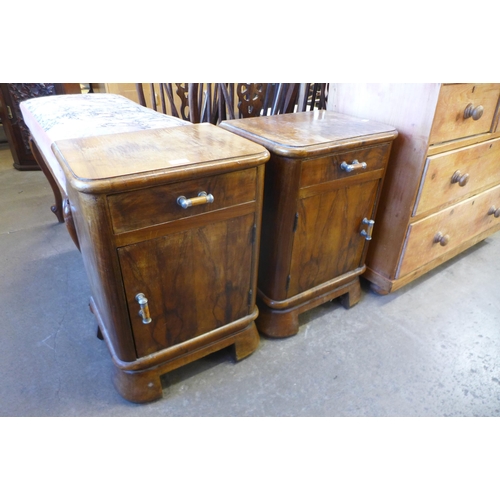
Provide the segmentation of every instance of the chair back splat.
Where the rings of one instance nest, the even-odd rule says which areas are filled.
[[[137,83],[136,87],[139,103],[156,111],[195,123],[208,122],[216,125],[223,120],[298,112],[316,109],[326,109],[328,90],[328,84],[323,83],[181,83]]]

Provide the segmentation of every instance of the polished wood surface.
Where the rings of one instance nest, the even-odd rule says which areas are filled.
[[[189,167],[190,176],[199,169],[202,175],[207,173],[207,166],[215,162],[217,171],[223,169],[224,164],[228,170],[237,167],[242,156],[253,156],[260,157],[263,148],[209,124],[199,124],[188,126],[146,130],[126,133],[59,141],[52,147],[57,157],[57,150],[64,150],[64,159],[59,156],[71,182],[79,181],[78,185],[83,186],[86,182],[89,186],[95,181],[113,181],[116,177],[133,176],[136,180],[147,179],[148,175],[140,176],[136,175],[150,173],[157,180],[158,176],[169,178],[177,177]]]
[[[326,154],[347,147],[359,147],[363,145],[363,139],[369,136],[369,143],[390,141],[393,136],[393,128],[382,123],[360,119],[323,110],[317,110],[310,112],[301,112],[282,115],[225,121],[222,126],[242,136],[258,142],[267,148],[270,152],[287,157],[299,157],[303,158],[321,154]]]
[[[298,330],[298,314],[334,298],[344,296],[343,305],[351,308],[359,299],[359,276],[365,271],[364,262],[368,242],[362,235],[364,219],[371,220],[375,215],[380,190],[392,142],[397,133],[392,127],[325,111],[312,112],[224,121],[220,126],[266,146],[271,152],[271,158],[266,167],[262,232],[258,286],[260,314],[257,323],[258,330],[273,337],[284,337],[296,334]],[[352,170],[346,169],[347,165],[356,165]]]
[[[54,150],[68,177],[68,199],[92,293],[91,306],[116,367],[115,384],[124,397],[135,402],[151,401],[162,396],[159,377],[168,371],[229,345],[234,345],[236,358],[241,360],[258,346],[258,334],[253,321],[257,318],[256,297],[258,254],[265,163],[270,155],[264,148],[209,124],[178,127],[178,133],[171,134],[171,129],[56,142]],[[214,193],[214,203],[185,208],[177,202],[178,195],[196,196],[202,187]],[[184,160],[179,165],[168,163],[171,158],[177,159],[182,151]],[[134,169],[134,160],[142,164]]]
[[[405,275],[397,274],[406,251],[410,225],[481,192],[496,183],[495,163],[499,163],[496,142],[500,135],[497,129],[500,84],[332,84],[329,109],[391,124],[398,129],[399,134],[394,144],[380,201],[378,221],[374,228],[373,239],[368,252],[366,278],[372,282],[377,292],[388,293],[406,284],[455,255],[457,248],[465,249],[480,240],[480,236],[462,232],[460,241],[452,245],[451,241],[436,254],[427,252],[428,261],[417,263],[420,267],[411,269],[405,265]],[[484,106],[482,116],[464,118],[464,112],[469,103]],[[463,175],[469,173],[468,181],[451,182],[457,170]],[[462,222],[464,228],[473,223],[467,215]],[[485,228],[484,237],[491,231]]]

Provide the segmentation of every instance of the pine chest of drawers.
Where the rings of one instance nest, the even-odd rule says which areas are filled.
[[[325,111],[315,111],[226,121],[219,125],[266,147],[271,153],[271,159],[266,166],[264,203],[258,284],[259,314],[257,324],[258,330],[270,336],[283,337],[298,333],[298,314],[332,299],[340,296],[346,308],[354,305],[360,298],[359,276],[365,271],[364,261],[373,226],[379,194],[393,140],[398,133],[391,126]]]
[[[228,345],[234,345],[237,359],[245,358],[258,346],[259,336],[254,323],[257,313],[255,302],[264,169],[269,154],[263,147],[209,124],[195,125],[83,138],[55,142],[53,150],[66,175],[69,204],[92,293],[91,307],[114,361],[116,387],[123,397],[134,402],[152,401],[162,396],[160,375]]]
[[[410,282],[500,229],[500,146],[499,113],[500,84],[333,84],[331,109],[389,123],[398,129],[399,135],[394,145],[380,202],[377,225],[367,257],[367,270],[364,276],[372,282],[372,289],[379,293],[386,294]]]

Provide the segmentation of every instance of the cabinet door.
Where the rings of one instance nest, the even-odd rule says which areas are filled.
[[[379,179],[321,193],[298,200],[297,223],[293,246],[289,283],[288,298],[326,282],[363,265],[364,252],[366,240],[360,233],[364,227],[362,223],[364,217],[371,219],[379,183]]]
[[[251,286],[254,269],[254,234],[255,214],[251,214],[134,244],[118,249],[119,257],[138,356],[141,357],[209,332],[250,314],[252,302]],[[140,307],[135,298],[139,292],[146,296],[152,322],[144,324],[139,313]]]

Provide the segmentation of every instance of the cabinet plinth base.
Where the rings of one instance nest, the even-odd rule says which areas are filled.
[[[208,344],[194,351],[187,352],[180,356],[143,370],[136,371],[123,369],[115,365],[113,381],[117,390],[124,399],[134,403],[148,403],[162,398],[163,392],[160,377],[173,370],[233,344],[235,352],[235,357],[238,361],[252,354],[258,347],[260,340],[254,321],[244,329],[229,336]]]
[[[234,345],[234,351],[236,362],[244,359],[256,350],[260,342],[260,336],[255,324],[255,319],[259,313],[257,308],[249,315],[222,327],[179,344],[169,347],[150,355],[130,361],[123,361],[118,357],[108,331],[104,325],[100,311],[92,296],[90,302],[90,308],[98,323],[98,337],[104,340],[110,352],[114,366],[114,372],[113,381],[116,389],[124,399],[134,403],[148,403],[162,398],[163,394],[160,377],[173,370],[229,346]]]
[[[268,336],[273,337],[280,338],[292,336],[298,333],[299,327],[298,315],[302,313],[331,300],[341,296],[341,303],[345,308],[349,308],[358,303],[361,297],[361,291],[359,277],[357,277],[352,281],[316,297],[304,299],[304,301],[292,307],[285,309],[274,309],[265,304],[261,300],[258,302],[259,312],[259,316],[256,321],[257,327],[260,332]]]

